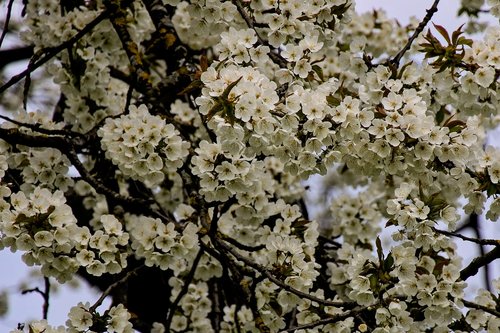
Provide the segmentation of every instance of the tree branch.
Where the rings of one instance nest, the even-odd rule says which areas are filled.
[[[6,16],[2,33],[0,37],[0,48],[2,44],[7,33],[9,29],[9,25],[12,12],[12,8],[13,6],[14,0],[9,0],[9,3],[8,3]],[[0,68],[2,67],[0,63]]]
[[[178,306],[183,297],[185,296],[193,279],[200,260],[204,252],[204,248],[200,248],[194,260],[191,268],[189,272],[184,281],[184,284],[181,290],[172,304],[169,310],[167,318],[164,326],[167,331],[170,331],[170,326]]]
[[[499,318],[500,318],[500,311],[495,310],[485,306],[472,302],[466,300],[462,300],[463,304],[468,307],[484,311],[493,315]]]
[[[460,278],[464,281],[470,277],[478,273],[478,270],[482,267],[499,258],[500,258],[500,245],[497,245],[494,249],[482,256],[475,258],[468,266],[461,270],[460,274]]]
[[[20,47],[4,50],[0,50],[0,69],[1,69],[13,62],[24,60],[30,58],[33,54],[33,46],[23,46],[25,47]]]
[[[109,12],[110,20],[122,44],[124,50],[129,60],[133,73],[134,84],[143,88],[145,92],[152,93],[152,84],[150,80],[150,75],[146,69],[143,62],[143,56],[140,52],[138,45],[133,41],[131,36],[127,29],[127,21],[125,3],[117,0],[108,0],[104,2],[108,13]]]
[[[20,73],[14,76],[6,83],[0,87],[0,94],[33,72],[42,65],[58,54],[65,49],[69,47],[75,43],[94,28],[96,26],[108,16],[108,11],[103,11],[93,20],[86,26],[71,38],[65,42],[56,47],[46,49],[42,50],[38,56],[42,57],[30,63],[26,69]]]
[[[125,197],[114,191],[106,186],[86,169],[78,157],[78,153],[84,146],[85,142],[75,138],[71,139],[61,136],[29,135],[21,132],[16,128],[8,129],[0,128],[0,139],[3,139],[12,145],[18,144],[30,147],[49,148],[53,148],[57,149],[67,156],[70,161],[80,174],[82,178],[95,188],[98,193],[104,194],[109,201],[118,203],[128,208],[133,211],[145,213],[145,209],[148,209],[150,214],[163,220],[176,223],[174,219],[161,213],[160,211],[151,209],[150,206],[155,201],[151,199],[144,199],[132,197]]]
[[[141,265],[126,273],[124,277],[108,286],[106,290],[102,293],[98,300],[89,308],[89,312],[94,313],[99,306],[100,306],[104,300],[115,288],[124,283],[141,269],[145,266]]]
[[[48,317],[49,302],[50,296],[50,287],[51,287],[49,278],[48,277],[44,277],[44,291],[40,290],[38,287],[30,289],[23,290],[21,293],[22,295],[33,292],[39,293],[42,297],[44,301],[43,307],[42,310],[43,315],[43,319],[47,319]]]
[[[288,285],[282,281],[278,279],[267,269],[263,266],[258,264],[247,258],[241,255],[223,242],[217,238],[216,240],[218,244],[228,252],[232,254],[235,258],[243,262],[247,265],[251,267],[258,272],[266,276],[270,280],[277,285],[283,289],[296,295],[300,297],[305,298],[323,305],[329,306],[342,307],[352,307],[356,305],[356,302],[331,301],[325,300],[301,291],[294,288]]]
[[[397,67],[398,67],[401,59],[404,55],[410,48],[413,42],[424,29],[431,19],[434,14],[438,11],[438,5],[441,0],[435,0],[433,4],[427,11],[426,15],[417,27],[413,34],[408,41],[401,51],[399,51],[397,55],[389,62]]]
[[[320,325],[324,325],[337,322],[346,319],[364,311],[371,307],[374,307],[375,305],[366,306],[351,310],[341,314],[331,316],[331,317],[315,321],[311,323],[300,325],[285,330],[279,331],[282,333],[294,332],[298,330],[303,330],[313,328]]]
[[[483,239],[473,238],[462,235],[455,232],[451,232],[435,228],[433,228],[434,231],[441,234],[452,237],[456,237],[462,239],[462,240],[471,242],[482,245],[491,245],[496,246],[500,245],[500,240],[490,239]]]
[[[255,31],[259,44],[268,46],[268,44],[260,35],[255,28],[253,20],[246,12],[241,2],[241,0],[235,0],[231,1],[236,5],[238,11],[242,17],[245,21],[248,27]],[[287,61],[283,58],[277,53],[275,53],[271,50],[269,53],[270,58],[278,65],[282,68],[286,68],[287,66]]]
[[[39,124],[32,124],[24,123],[3,115],[0,115],[0,119],[3,119],[12,123],[20,127],[24,127],[36,132],[48,135],[57,135],[73,137],[79,137],[83,140],[86,136],[80,133],[67,130],[49,129],[44,128]]]

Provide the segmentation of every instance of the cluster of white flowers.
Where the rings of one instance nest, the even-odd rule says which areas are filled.
[[[331,223],[327,226],[331,231],[331,235],[336,238],[342,236],[344,241],[351,244],[364,243],[370,243],[380,233],[381,229],[379,223],[381,216],[376,202],[377,198],[372,196],[372,192],[366,192],[358,193],[357,196],[349,196],[346,194],[341,195],[332,200],[330,210],[332,217]]]
[[[244,304],[241,308],[237,308],[235,304],[224,308],[224,315],[223,319],[224,321],[221,325],[221,333],[231,333],[235,331],[238,326],[240,330],[244,332],[258,332],[258,330],[255,326],[253,315],[250,309],[248,309]]]
[[[83,8],[77,8],[63,16],[60,10],[60,5],[49,1],[38,1],[26,4],[25,9],[28,19],[26,22],[29,29],[24,31],[21,36],[24,41],[35,45],[35,51],[39,51],[44,48],[57,46],[70,38],[87,25],[92,19],[96,17],[96,12]]]
[[[57,189],[65,191],[74,185],[74,180],[68,174],[70,163],[67,157],[58,150],[53,148],[43,148],[39,149],[31,149],[11,155],[10,164],[10,168],[19,168],[20,165],[28,165],[22,169],[22,173],[24,182],[20,188],[27,193],[32,192],[34,188],[38,186],[50,189]]]
[[[185,296],[181,300],[179,307],[179,311],[172,318],[171,330],[175,332],[180,332],[187,331],[200,333],[213,331],[208,316],[212,309],[212,302],[209,297],[208,286],[206,282],[198,282],[196,283],[191,283],[189,286]],[[172,293],[170,299],[173,303],[184,284],[181,278],[172,277],[169,281],[169,284],[172,288]]]
[[[186,223],[183,227],[182,232],[179,232],[173,222],[165,224],[160,220],[142,216],[128,215],[125,218],[126,228],[130,235],[131,248],[133,249],[135,255],[144,258],[146,266],[157,266],[163,270],[171,269],[176,277],[189,268],[193,261],[199,248],[197,232],[199,227],[192,223]]]
[[[152,332],[212,332],[213,282],[245,275],[237,283],[255,303],[219,304],[217,311],[224,310],[220,331],[259,331],[263,325],[273,333],[286,328],[285,316],[304,326],[329,316],[342,315],[347,310],[301,297],[350,302],[369,307],[376,333],[441,330],[463,317],[473,329],[497,330],[499,319],[478,309],[460,312],[466,283],[460,279],[461,264],[454,242],[434,229],[442,221],[452,232],[460,218],[459,207],[467,213],[482,213],[487,197],[500,194],[500,151],[485,144],[486,130],[499,124],[500,29],[488,29],[481,41],[465,42],[455,55],[451,44],[443,56],[400,66],[389,58],[401,50],[418,23],[414,20],[404,28],[379,11],[357,16],[351,0],[272,0],[250,1],[194,0],[163,0],[176,32],[176,52],[190,54],[191,59],[179,59],[179,70],[166,68],[164,60],[147,51],[155,32],[145,4],[132,0],[120,19],[131,40],[120,40],[110,19],[102,22],[46,68],[62,91],[60,124],[32,114],[19,114],[16,119],[27,124],[83,132],[99,142],[107,159],[117,166],[117,196],[129,197],[130,179],[149,187],[156,202],[150,209],[165,212],[165,220],[128,212],[126,205],[117,207],[85,179],[76,182],[68,175],[70,162],[58,149],[11,146],[0,140],[0,246],[24,251],[23,260],[29,265],[41,265],[43,274],[65,282],[81,267],[94,276],[123,272],[129,256],[170,273],[171,303],[181,295],[168,328],[155,322]],[[39,51],[73,37],[105,7],[100,1],[64,13],[51,1],[27,2],[28,28],[22,37]],[[66,328],[51,328],[44,320],[28,324],[29,332],[89,332],[97,329],[120,333],[132,332],[130,315],[121,303],[100,316],[87,304],[79,304],[71,309]],[[323,174],[335,167],[343,182],[338,190],[353,193],[345,185],[366,186],[351,196],[341,192],[328,198],[326,220],[319,225],[299,203],[304,193],[301,181],[314,174]],[[176,95],[175,85],[188,77],[202,86],[198,95],[187,89],[166,103],[126,83],[137,75],[133,62],[151,70],[141,77],[152,84],[168,82]],[[310,332],[367,332],[369,327],[353,315],[336,322],[311,328]],[[91,214],[90,221],[77,221],[64,197],[71,189]],[[491,309],[498,307],[497,295],[481,290],[475,302]],[[391,244],[382,246],[379,236],[383,217],[387,227],[395,228]],[[486,216],[495,221],[500,215],[500,199],[495,197]],[[10,171],[23,182],[15,192],[3,177]],[[485,0],[463,2],[472,13],[482,8]],[[83,148],[81,157],[86,168],[93,163],[92,152]],[[500,1],[488,0],[492,15],[500,16]],[[32,134],[28,127],[1,124],[2,128]],[[412,55],[427,38],[421,34],[407,54]],[[165,108],[165,117],[153,113],[149,102]],[[124,49],[134,49],[134,59],[129,59]],[[317,279],[325,270],[329,276]]]
[[[91,312],[89,303],[80,303],[76,306],[72,307],[68,315],[68,319],[66,323],[68,329],[63,332],[71,333],[96,332],[125,333],[133,333],[134,331],[130,322],[131,315],[122,304],[112,307],[102,315],[96,312]]]
[[[165,120],[158,116],[151,115],[145,105],[130,106],[129,113],[118,118],[107,118],[104,125],[98,130],[98,135],[102,137],[101,144],[107,155],[113,163],[117,165],[124,175],[143,182],[150,187],[156,186],[165,180],[165,174],[176,170],[182,166],[184,160],[188,153],[189,143],[182,140],[178,132],[172,124],[166,124]]]
[[[472,328],[478,331],[484,330],[488,332],[495,332],[495,333],[500,331],[500,318],[490,313],[482,311],[479,309],[469,309],[465,318],[468,324],[470,324]],[[474,300],[478,304],[487,308],[494,308],[496,305],[496,301],[500,295],[500,279],[497,278],[492,281],[492,291],[488,291],[484,289],[480,289],[477,295]]]
[[[7,203],[1,213],[2,221],[0,228],[2,234],[1,243],[2,247],[9,247],[14,251],[19,250],[24,251],[23,259],[27,265],[41,265],[43,274],[57,278],[61,282],[67,281],[73,278],[73,274],[81,267],[85,267],[88,273],[99,276],[106,272],[111,273],[119,273],[126,265],[127,252],[121,252],[119,247],[125,248],[128,243],[128,233],[123,233],[121,223],[112,215],[101,215],[102,230],[98,230],[92,234],[87,227],[79,227],[70,207],[65,203],[63,192],[59,191],[51,193],[48,189],[37,187],[28,196],[23,192],[14,193],[10,195],[10,207]]]
[[[10,247],[12,251],[19,250],[25,251],[23,258],[27,265],[41,264],[43,273],[48,276],[54,276],[61,281],[68,281],[79,267],[71,252],[77,243],[73,238],[74,232],[79,228],[76,224],[76,220],[72,213],[71,208],[66,204],[63,192],[59,191],[51,193],[48,189],[37,187],[28,196],[23,192],[14,193],[10,195],[10,204],[4,202],[1,214],[2,218],[0,229],[2,236],[1,241],[2,247]]]
[[[183,42],[193,49],[200,49],[215,45],[220,39],[221,35],[228,27],[228,23],[237,25],[243,21],[237,12],[236,6],[229,1],[211,0],[179,1],[177,0],[169,0],[169,5],[175,3],[176,7],[175,15],[171,18],[177,33]]]

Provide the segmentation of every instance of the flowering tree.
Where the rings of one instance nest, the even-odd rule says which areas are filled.
[[[211,332],[397,332],[500,331],[500,280],[489,281],[476,295],[464,295],[467,280],[500,256],[500,240],[461,235],[462,230],[489,222],[476,217],[484,211],[492,222],[500,216],[500,151],[485,144],[487,132],[497,125],[500,95],[500,29],[497,25],[482,31],[482,39],[471,40],[459,29],[450,32],[430,22],[440,0],[431,3],[423,20],[403,26],[378,11],[358,16],[352,0],[124,0],[24,1],[21,22],[10,22],[10,0],[0,44],[9,31],[20,36],[26,47],[0,50],[0,69],[21,58],[31,58],[25,71],[5,79],[0,89],[3,121],[0,126],[0,247],[22,252],[25,264],[40,267],[45,280],[43,317],[38,321],[22,324],[11,332]],[[50,284],[70,281],[77,274],[102,290],[99,300],[84,300],[70,309],[65,327],[53,327],[46,321]],[[487,11],[500,18],[500,1],[465,1],[461,13],[475,17]],[[304,180],[315,174],[325,175],[321,202],[306,205]],[[470,263],[463,262],[457,252],[456,239],[490,247]],[[113,298],[109,310],[97,310],[107,296]],[[307,208],[319,211],[313,219]],[[467,217],[461,221],[461,208]]]

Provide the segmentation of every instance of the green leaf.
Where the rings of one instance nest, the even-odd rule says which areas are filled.
[[[433,23],[433,24],[436,29],[445,39],[448,43],[449,44],[451,44],[451,41],[449,35],[447,31],[443,26],[439,25],[437,25]]]
[[[473,40],[468,38],[462,37],[460,37],[457,41],[457,45],[466,45],[470,47],[472,47]]]
[[[223,92],[220,97],[224,99],[227,99],[232,89],[241,81],[242,77],[242,76],[235,81],[229,84]]]
[[[203,87],[204,85],[202,81],[200,80],[193,80],[190,84],[177,94],[178,95],[183,95],[192,91]]]
[[[377,253],[380,265],[381,264],[382,264],[384,259],[383,256],[383,251],[381,243],[380,237],[377,237],[376,242]]]
[[[389,272],[387,271],[391,271],[394,263],[394,259],[391,253],[390,252],[384,262],[384,271]]]
[[[317,65],[313,65],[312,68],[316,73],[320,79],[321,81],[325,81],[324,78],[323,72],[321,67]]]
[[[463,23],[459,28],[452,33],[452,44],[456,46],[458,41],[458,37],[463,33],[461,29],[462,29],[463,25]]]
[[[400,70],[398,75],[398,79],[401,79],[402,76],[407,67],[411,65],[412,63],[413,65],[413,61],[411,61],[402,66]]]
[[[437,123],[438,124],[440,124],[444,119],[445,113],[442,107],[436,114],[435,118]]]
[[[373,274],[369,276],[370,286],[370,288],[372,291],[377,289],[378,283],[378,276],[377,278],[376,274]]]
[[[271,308],[275,311],[278,316],[281,316],[283,314],[283,310],[281,306],[277,301],[276,299],[271,299],[268,304],[269,304]]]
[[[337,98],[332,95],[327,95],[329,96],[326,96],[327,103],[331,106],[333,106],[335,107],[340,105],[341,101],[341,100]]]

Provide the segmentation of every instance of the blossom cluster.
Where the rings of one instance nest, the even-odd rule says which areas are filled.
[[[165,175],[181,167],[185,158],[188,154],[189,144],[180,137],[179,133],[172,124],[167,124],[161,117],[151,115],[145,105],[130,106],[129,113],[118,118],[106,118],[105,124],[99,129],[98,133],[102,138],[101,144],[107,155],[114,164],[118,166],[125,176],[142,181],[148,186],[153,187],[158,185],[165,180]]]
[[[197,234],[198,228],[195,224],[189,223],[184,226],[182,232],[177,231],[174,223],[163,224],[160,220],[142,216],[129,215],[125,219],[125,225],[130,234],[130,245],[136,255],[145,259],[145,264],[150,267],[157,266],[163,270],[171,269],[176,276],[188,269],[190,264],[194,259],[199,248]]]
[[[467,214],[484,212],[488,197],[494,197],[485,217],[495,221],[500,215],[500,151],[486,144],[488,130],[499,124],[500,28],[489,28],[479,42],[464,38],[460,29],[448,36],[439,25],[435,26],[448,44],[441,54],[437,41],[420,64],[409,60],[433,35],[421,33],[403,59],[396,56],[420,22],[402,26],[379,11],[357,16],[351,0],[270,0],[248,1],[198,0],[166,0],[153,2],[87,2],[76,8],[60,8],[49,1],[31,1],[25,5],[28,17],[24,40],[35,46],[35,51],[51,49],[80,31],[103,10],[110,16],[45,65],[63,95],[52,117],[19,112],[12,123],[0,126],[0,246],[24,252],[23,259],[28,265],[40,265],[43,274],[65,283],[80,269],[96,278],[126,272],[131,258],[168,276],[170,306],[163,322],[147,323],[153,332],[278,331],[304,326],[310,332],[392,332],[445,331],[457,323],[468,323],[472,330],[497,330],[499,319],[483,309],[498,309],[498,280],[493,291],[479,291],[475,306],[468,307],[461,258],[451,237],[460,220],[460,208]],[[131,315],[122,304],[115,304],[101,316],[89,303],[72,307],[65,327],[52,328],[43,320],[28,325],[29,332],[132,332]],[[326,191],[321,221],[314,220],[302,198],[307,195],[302,182],[312,175],[334,173],[331,191]],[[468,11],[478,13],[485,1],[469,1]],[[492,14],[498,15],[500,5],[497,0],[488,0]],[[77,162],[78,176],[70,172],[71,162]],[[40,142],[24,145],[34,133]],[[382,240],[382,229],[390,232],[391,240]],[[167,56],[155,51],[165,43]],[[168,55],[186,56],[171,62]],[[153,20],[161,12],[167,20]],[[324,325],[326,318],[340,318]]]
[[[63,192],[59,191],[52,193],[46,188],[36,187],[33,192],[26,196],[24,192],[10,194],[10,204],[6,204],[1,214],[2,222],[0,229],[2,233],[1,243],[3,247],[9,247],[14,251],[19,250],[24,251],[23,260],[29,266],[42,265],[42,273],[47,276],[53,276],[62,282],[70,280],[79,268],[84,267],[91,275],[100,276],[105,272],[112,273],[119,273],[126,265],[127,252],[121,253],[120,247],[125,247],[128,243],[128,234],[123,232],[120,222],[113,215],[104,215],[100,217],[103,229],[91,233],[88,227],[79,227],[70,207],[66,204]]]

